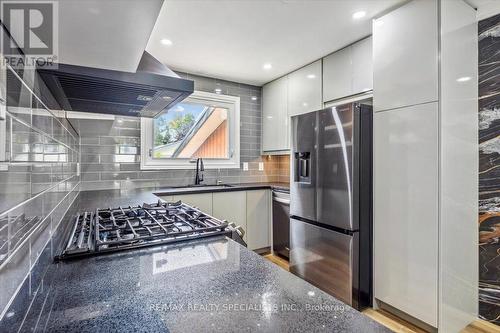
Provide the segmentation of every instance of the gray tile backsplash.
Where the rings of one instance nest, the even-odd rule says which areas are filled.
[[[6,313],[8,306],[15,300],[24,302],[27,307],[39,288],[42,274],[52,261],[52,240],[57,237],[59,223],[79,192],[80,178],[77,174],[77,164],[79,160],[79,137],[66,118],[64,112],[49,111],[31,91],[37,90],[31,86],[21,83],[17,76],[9,73],[7,83],[7,120],[0,120],[0,126],[4,127],[6,135],[5,141],[0,143],[5,145],[6,156],[0,157],[0,296],[0,320],[20,314]]]
[[[140,170],[140,118],[122,118],[113,120],[93,119],[67,119],[64,112],[49,111],[35,96],[27,97],[25,93],[9,95],[7,119],[0,123],[6,130],[5,150],[6,158],[0,164],[8,169],[0,172],[0,287],[0,321],[22,322],[26,308],[35,307],[44,302],[48,296],[44,290],[44,274],[58,248],[62,246],[64,232],[71,224],[60,224],[65,214],[75,214],[72,204],[81,190],[120,189],[185,185],[193,182],[193,170]],[[258,182],[287,180],[287,164],[290,160],[274,156],[260,156],[261,121],[261,88],[243,84],[182,73],[181,76],[195,80],[195,90],[213,92],[219,88],[223,94],[239,96],[241,100],[240,149],[241,163],[247,162],[250,170],[234,169],[206,170],[205,183],[214,183],[218,178],[225,182]],[[264,171],[258,171],[258,162],[264,162]],[[78,162],[82,173],[77,176]],[[18,79],[12,74],[8,80]]]
[[[82,190],[107,189],[121,189],[139,187],[176,186],[189,184],[193,182],[194,176],[192,170],[140,170],[140,118],[120,118],[120,121],[114,120],[92,119],[70,119],[80,135]],[[213,92],[217,89],[221,89],[221,94],[240,96],[240,162],[249,162],[249,170],[245,172],[241,169],[217,170],[205,170],[205,183],[214,183],[218,178],[225,182],[255,182],[280,181],[279,163],[277,159],[261,157],[260,139],[261,135],[261,87],[254,86],[183,73],[178,75],[195,81],[195,90]],[[258,170],[258,162],[265,162],[265,167],[263,171]]]

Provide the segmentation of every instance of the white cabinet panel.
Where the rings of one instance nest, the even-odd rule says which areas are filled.
[[[438,270],[438,103],[427,104],[381,112],[374,114],[374,293],[376,298],[437,328]]]
[[[245,242],[247,238],[247,229],[246,216],[247,212],[246,203],[246,191],[236,192],[230,191],[232,192],[217,192],[213,193],[213,216],[219,219],[226,220],[234,223],[238,226],[240,226],[245,230],[245,234],[244,238]]]
[[[354,44],[323,58],[323,101],[326,102],[371,90],[373,86],[372,38],[369,37]]]
[[[293,72],[288,75],[288,112],[289,116],[301,114],[321,109],[322,107],[322,61],[319,60]]]
[[[262,125],[262,149],[264,152],[285,150],[289,149],[289,120],[287,108],[287,93],[288,89],[287,76],[283,77],[267,84],[263,87],[263,95],[262,100],[263,104]]]
[[[373,86],[373,67],[372,44],[372,37],[368,37],[352,45],[352,94],[356,94],[372,90]]]
[[[477,318],[478,310],[478,189],[478,168],[479,164],[478,143],[478,41],[476,14],[474,9],[464,2],[458,1],[441,1],[441,70],[441,151],[440,262],[440,290],[439,329],[443,332],[459,332]],[[457,82],[459,77],[471,77],[469,81]]]
[[[323,59],[323,101],[325,102],[347,96],[352,95],[352,47],[350,46],[333,53]]]
[[[171,203],[169,202],[173,202],[175,201],[174,196],[161,196],[158,198],[163,199],[161,200]]]
[[[175,201],[181,201],[189,205],[197,207],[201,211],[210,215],[212,215],[212,193],[205,193],[201,194],[194,194],[174,195],[173,197]]]
[[[248,248],[253,250],[268,247],[270,246],[270,230],[271,226],[270,219],[270,190],[255,190],[247,192],[247,242]]]
[[[438,100],[438,28],[437,7],[438,1],[432,0],[420,0],[411,2],[374,21],[373,26],[373,50],[374,112]]]

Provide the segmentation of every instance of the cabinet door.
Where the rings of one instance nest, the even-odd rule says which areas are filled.
[[[289,74],[288,77],[288,112],[289,116],[305,113],[318,110],[322,108],[322,68],[321,59],[315,62]]]
[[[255,190],[247,192],[247,242],[248,248],[252,250],[264,248],[270,246],[270,190]]]
[[[352,94],[356,94],[371,90],[373,89],[373,67],[372,44],[372,37],[368,37],[352,45]]]
[[[437,7],[438,1],[430,0],[411,1],[411,2],[374,21],[373,26],[373,64],[374,94],[374,110],[378,111],[419,104],[438,100],[438,28]]]
[[[289,149],[289,124],[287,106],[287,76],[269,83],[263,87],[263,93],[262,138],[262,149],[264,152],[269,151],[277,151]]]
[[[427,104],[375,113],[374,118],[374,276],[374,293],[376,298],[437,328],[438,270],[438,120],[438,103]]]
[[[352,47],[350,46],[333,53],[323,59],[323,101],[325,102],[352,95]]]
[[[176,195],[173,197],[175,201],[181,201],[191,206],[193,206],[205,213],[212,215],[212,193],[204,193],[202,194],[192,194]]]
[[[213,193],[213,216],[220,219],[235,223],[237,226],[241,226],[245,231],[244,241],[246,241],[248,236],[247,235],[246,210],[246,191],[239,191],[237,192],[218,192]]]
[[[159,198],[166,202],[171,203],[171,202],[175,202],[175,199],[173,195],[171,196],[160,196]]]

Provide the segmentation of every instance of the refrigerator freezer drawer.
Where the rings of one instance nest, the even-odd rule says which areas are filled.
[[[301,277],[314,285],[344,302],[354,307],[358,308],[357,299],[357,279],[358,233],[349,235],[327,229],[305,222],[291,218],[290,223],[290,271],[296,275]]]

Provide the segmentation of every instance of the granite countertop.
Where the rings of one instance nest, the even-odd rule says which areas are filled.
[[[146,332],[226,332],[230,331],[295,332],[314,331],[337,332],[391,332],[357,311],[233,241],[222,237],[174,245],[153,247],[72,261],[57,264],[56,277],[52,286],[53,290],[52,309],[48,316],[46,332],[106,332],[115,331]]]
[[[24,321],[23,328],[40,327],[49,332],[192,332],[197,331],[218,332],[239,331],[286,332],[320,331],[335,332],[391,332],[364,315],[230,239],[219,236],[212,238],[194,240],[189,242],[145,248],[51,264],[43,279],[44,287],[41,301],[32,306]],[[128,191],[117,190],[83,191],[75,203],[77,210],[92,210],[98,207],[128,206],[157,200],[151,189],[136,189]]]
[[[227,184],[224,186],[211,185],[201,186],[179,187],[170,187],[155,189],[154,194],[162,196],[166,196],[180,194],[195,194],[217,192],[245,191],[249,190],[270,189],[274,189],[282,191],[289,192],[289,183],[275,182],[268,182],[264,183],[249,183]]]

